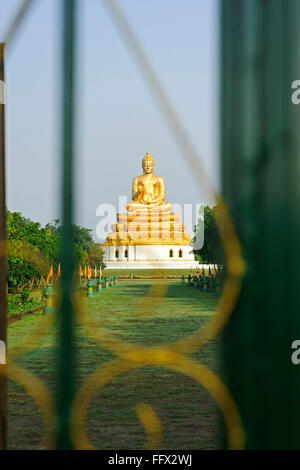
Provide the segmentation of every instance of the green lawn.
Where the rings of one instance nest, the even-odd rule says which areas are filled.
[[[156,278],[163,278],[165,274],[169,278],[181,278],[182,275],[188,276],[190,273],[190,269],[134,269],[130,270],[126,269],[105,269],[103,272],[103,276],[113,276],[117,275],[119,278],[128,279],[131,273],[133,274],[135,278],[149,279]],[[204,273],[208,274],[208,269],[206,269]],[[201,263],[200,265],[200,270],[202,273]],[[195,268],[192,273],[195,274]],[[213,272],[214,275],[214,269]]]
[[[145,437],[143,428],[135,414],[134,409],[139,402],[149,403],[160,417],[164,432],[163,449],[190,449],[217,448],[219,439],[218,423],[219,417],[217,406],[214,401],[203,387],[184,375],[162,368],[148,367],[143,369],[138,369],[117,377],[95,395],[89,407],[86,428],[91,443],[98,449],[134,449],[143,448]],[[123,339],[146,346],[156,345],[176,340],[185,336],[198,328],[213,314],[216,298],[214,294],[201,292],[197,289],[187,287],[175,282],[164,283],[152,281],[121,281],[119,285],[108,289],[87,300],[88,311],[96,326],[107,328]],[[10,449],[36,448],[39,444],[43,434],[42,422],[36,406],[31,398],[25,392],[22,387],[10,381],[9,386],[9,418],[8,445]],[[32,342],[34,349],[19,360],[20,364],[40,378],[53,395],[55,391],[55,329],[49,332],[45,331],[41,344],[36,345]],[[78,386],[93,371],[115,356],[99,347],[92,339],[88,337],[81,326],[77,328],[77,346]],[[9,348],[15,351],[25,334],[30,334],[41,318],[41,314],[35,314],[24,318],[9,327]],[[192,356],[213,370],[217,370],[217,340],[214,340]],[[149,293],[151,298],[145,298]]]

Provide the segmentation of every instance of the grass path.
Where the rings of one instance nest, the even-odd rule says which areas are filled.
[[[188,377],[165,368],[147,367],[118,376],[94,396],[88,409],[86,424],[87,434],[93,446],[99,449],[134,449],[143,448],[145,440],[144,430],[135,413],[135,406],[141,402],[151,405],[160,418],[163,428],[163,449],[185,449],[218,448],[218,422],[219,416],[216,404],[205,389]],[[93,322],[95,331],[102,326],[124,340],[146,346],[152,346],[180,339],[200,327],[212,315],[216,301],[214,294],[206,293],[174,282],[158,283],[151,281],[136,282],[124,281],[117,286],[107,289],[86,301],[89,317]],[[38,448],[43,434],[43,427],[39,412],[34,402],[19,385],[9,382],[9,422],[8,443],[10,449],[25,448]],[[33,349],[17,361],[42,380],[52,395],[55,393],[55,327],[50,330],[45,330],[42,340],[37,345],[32,337]],[[94,371],[115,356],[97,345],[82,326],[77,326],[77,355],[78,387]],[[45,318],[40,313],[22,319],[9,327],[9,348],[13,351],[17,351],[19,342],[26,334],[31,335],[38,322]],[[217,370],[217,341],[214,340],[192,356],[197,360],[213,370]]]
[[[158,278],[163,278],[165,274],[167,278],[180,278],[184,274],[186,278],[190,273],[191,269],[109,269],[105,268],[103,272],[103,276],[113,276],[118,275],[119,278],[125,279],[130,277],[130,274],[133,274],[135,278],[147,279],[149,278],[153,279]],[[202,265],[200,262],[199,269],[202,273]],[[206,268],[204,273],[208,274],[209,270]],[[195,274],[196,268],[191,271]],[[215,273],[214,269],[212,269],[212,273]]]

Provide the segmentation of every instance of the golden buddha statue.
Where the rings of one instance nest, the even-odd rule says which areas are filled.
[[[153,174],[154,168],[154,160],[148,151],[142,161],[143,174],[134,178],[132,184],[132,201],[128,202],[126,206],[127,212],[117,214],[117,223],[112,224],[112,232],[107,235],[104,245],[109,247],[118,246],[117,252],[119,256],[119,247],[127,246],[126,251],[130,245],[142,246],[155,245],[159,254],[162,245],[180,245],[179,252],[181,258],[183,251],[183,247],[190,244],[191,240],[191,236],[185,232],[185,225],[180,222],[180,214],[170,212],[173,204],[165,201],[165,184],[163,178]],[[146,257],[149,262],[150,256],[160,256],[154,253],[149,251]],[[106,255],[111,257],[111,251]],[[173,247],[170,252],[173,252]]]
[[[163,178],[153,174],[154,166],[154,160],[148,151],[142,161],[142,166],[144,174],[136,177],[133,179],[132,188],[132,201],[127,203],[126,208],[128,212],[146,211],[148,210],[168,212],[172,207],[171,203],[165,201],[165,184]]]

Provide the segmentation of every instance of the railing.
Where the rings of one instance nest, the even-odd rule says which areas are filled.
[[[227,0],[223,2],[222,25],[222,141],[223,191],[242,245],[247,268],[241,295],[224,334],[223,361],[228,384],[240,410],[247,438],[246,443],[247,448],[300,449],[300,439],[296,424],[300,414],[298,395],[300,383],[300,373],[291,361],[291,343],[299,337],[299,295],[298,291],[299,239],[299,208],[300,198],[299,171],[300,141],[299,137],[300,109],[291,102],[292,82],[300,77],[300,31],[299,27],[300,3],[296,0],[281,1],[237,0]]]

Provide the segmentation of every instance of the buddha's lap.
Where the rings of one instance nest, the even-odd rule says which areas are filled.
[[[148,204],[133,202],[128,202],[125,208],[129,211],[134,211],[138,210],[140,211],[145,210],[143,211],[154,210],[169,210],[172,208],[172,204],[170,202],[162,201],[164,202],[156,203],[148,203]]]

